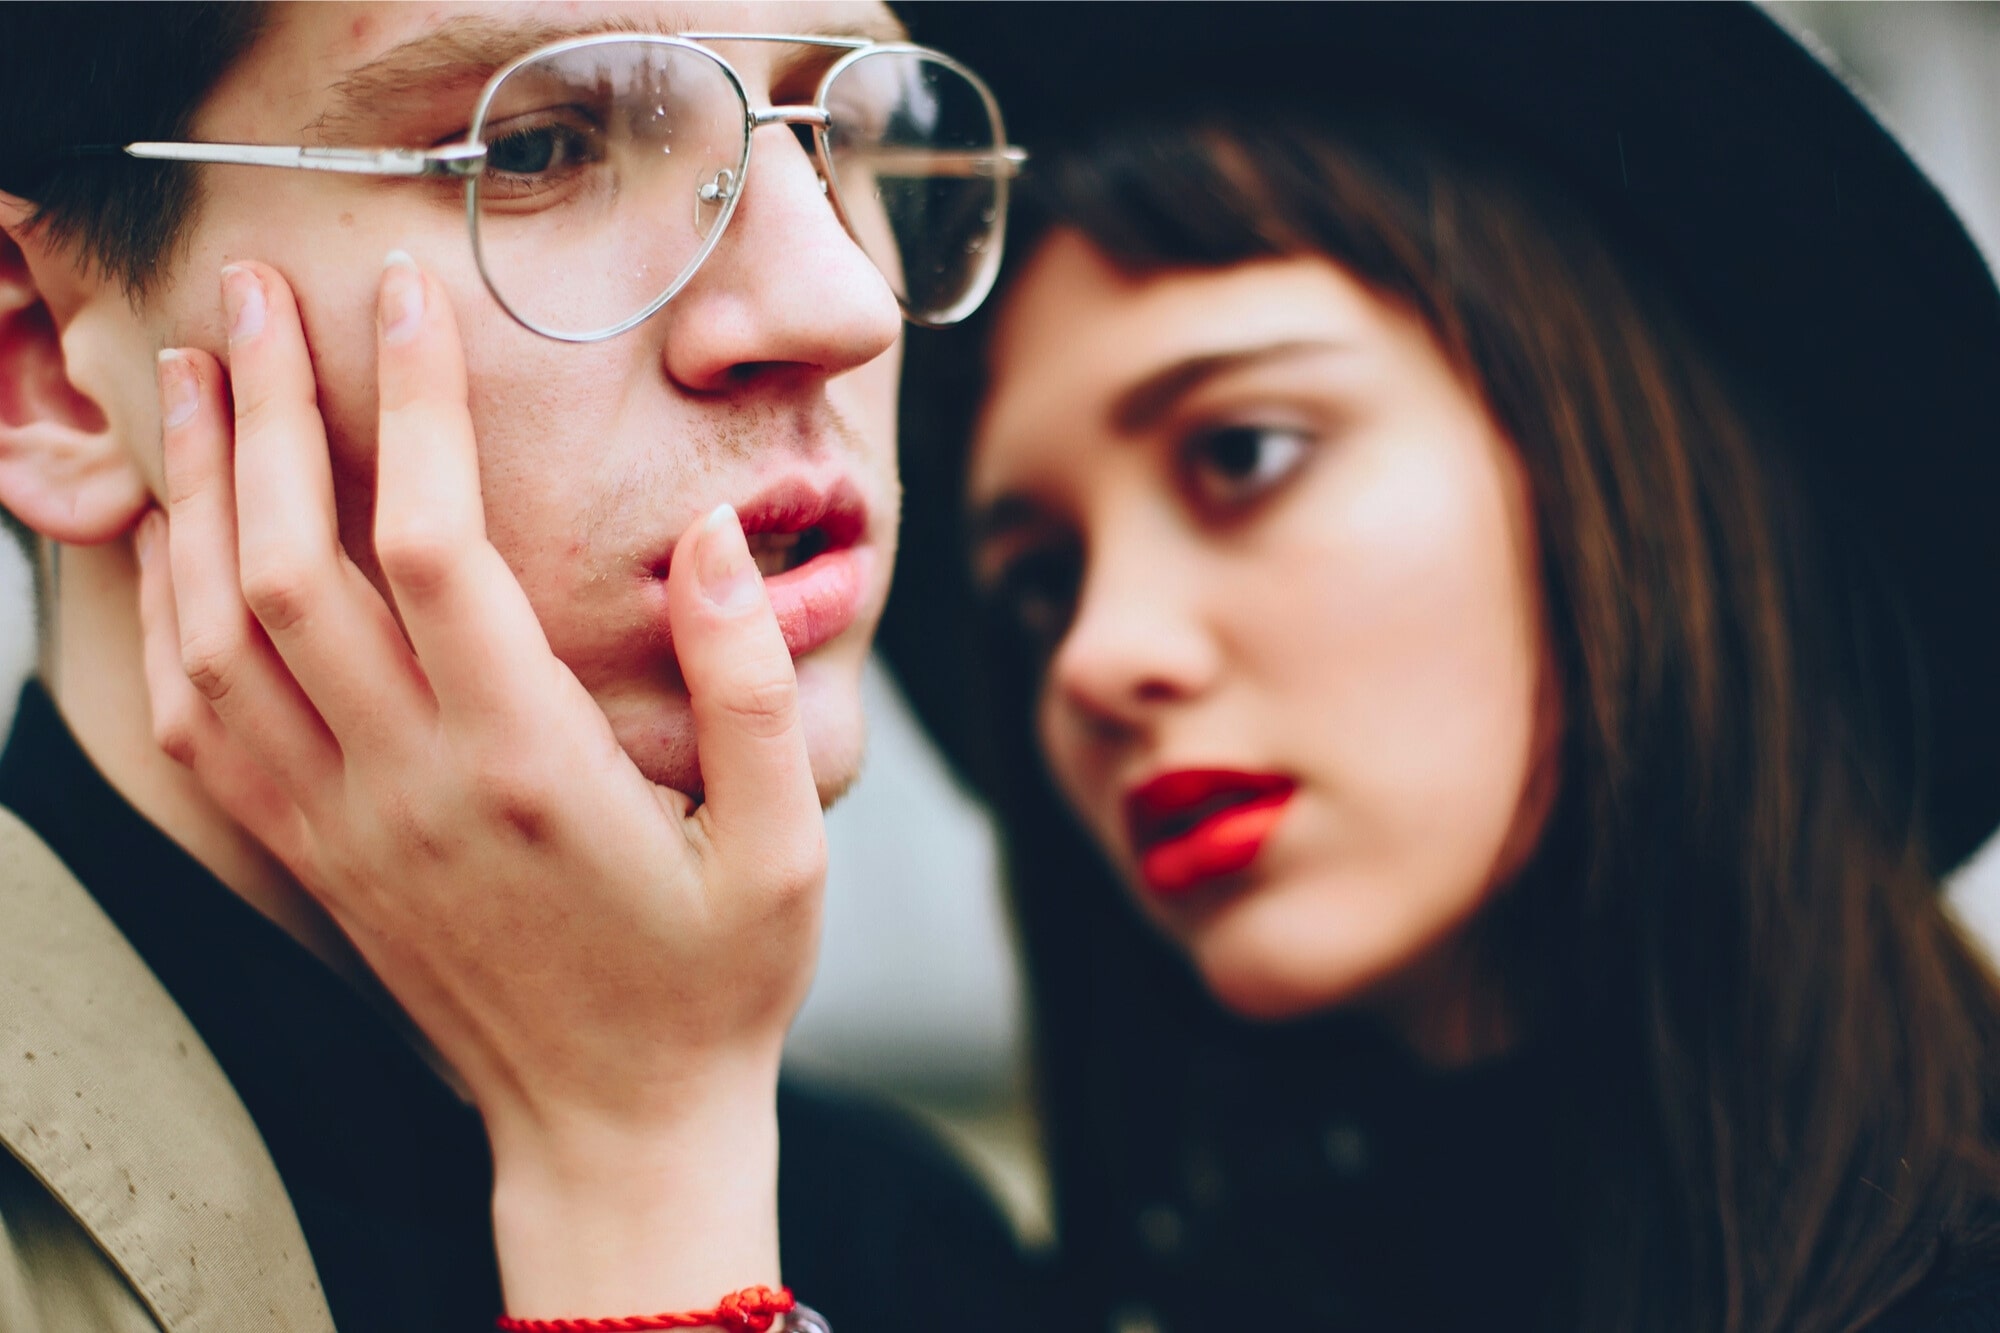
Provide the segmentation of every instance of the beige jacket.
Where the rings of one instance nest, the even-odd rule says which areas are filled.
[[[9,812],[0,808],[0,1145],[0,1333],[323,1333],[332,1327],[313,1264],[287,1195],[251,1118],[202,1041],[136,953],[54,855]]]

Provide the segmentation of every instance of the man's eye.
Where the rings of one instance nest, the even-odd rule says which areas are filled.
[[[500,175],[528,179],[558,175],[602,158],[601,146],[594,130],[566,121],[545,121],[506,128],[487,137],[486,171]]]
[[[988,602],[1027,643],[1038,656],[1046,659],[1065,636],[1074,613],[1079,577],[1076,555],[1063,547],[1026,551],[1012,559],[989,587]]]
[[[1304,460],[1313,442],[1305,431],[1273,426],[1242,424],[1209,429],[1195,435],[1183,446],[1182,463],[1194,493],[1203,503],[1224,508],[1253,500],[1292,474]]]

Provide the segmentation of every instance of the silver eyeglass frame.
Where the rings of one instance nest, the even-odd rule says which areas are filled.
[[[465,139],[427,149],[264,145],[200,142],[133,142],[122,147],[133,158],[203,164],[272,167],[381,177],[456,178],[464,180],[467,232],[483,284],[509,317],[536,334],[566,343],[594,343],[615,337],[650,319],[691,281],[720,240],[743,193],[756,130],[779,124],[811,126],[815,168],[838,220],[864,254],[868,253],[843,201],[827,138],[833,120],[825,99],[836,78],[859,61],[878,54],[916,54],[943,65],[964,78],[979,95],[997,135],[993,153],[966,152],[962,174],[989,176],[995,181],[995,216],[991,237],[965,295],[945,312],[917,314],[902,295],[897,298],[905,320],[924,327],[947,327],[974,312],[992,288],[1004,249],[1009,184],[1027,160],[1026,150],[1008,143],[1000,108],[990,89],[972,70],[942,52],[915,44],[829,36],[715,32],[672,35],[614,32],[567,39],[526,52],[490,75],[477,99]],[[721,187],[704,187],[702,200],[721,204],[721,213],[691,261],[667,289],[636,314],[603,329],[580,334],[540,325],[513,308],[488,272],[479,223],[479,184],[489,152],[481,137],[494,96],[508,77],[528,64],[579,49],[612,44],[658,45],[691,50],[721,68],[746,112],[743,148],[731,179]],[[740,76],[728,60],[703,42],[782,42],[845,51],[821,76],[811,104],[754,108]]]

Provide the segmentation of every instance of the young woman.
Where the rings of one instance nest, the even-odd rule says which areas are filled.
[[[2000,342],[1993,283],[1935,195],[1834,79],[1755,12],[1604,7],[1407,14],[1261,11],[1218,32],[1214,13],[1157,15],[1124,66],[1105,57],[1132,34],[1091,27],[1061,47],[991,14],[947,9],[919,30],[980,54],[1034,159],[978,368],[961,348],[917,348],[900,603],[885,634],[906,682],[1001,813],[1035,998],[1038,1059],[1071,1307],[1135,1326],[1807,1330],[1995,1326],[2000,1309],[2000,1001],[1991,974],[1940,909],[1938,881],[2000,817],[1993,616],[2000,555],[1967,498],[1991,506]],[[988,613],[951,624],[966,567]]]
[[[1846,91],[1755,11],[1680,7],[1155,9],[1076,10],[1028,31],[1016,10],[918,10],[915,28],[989,69],[1035,159],[1034,203],[979,357],[967,341],[912,346],[908,526],[890,647],[914,696],[1002,813],[1030,969],[1061,1249],[1026,1328],[1987,1329],[2000,1315],[2000,1001],[1991,975],[1938,907],[1937,882],[2000,817],[1996,535],[1981,513],[2000,492],[2000,297],[1949,211]],[[482,816],[444,774],[395,793],[479,848]],[[997,1293],[968,1288],[933,1324],[978,1327]],[[565,978],[532,969],[506,979],[513,1006]],[[156,709],[183,707],[171,669],[153,674]],[[378,855],[363,878],[401,885],[401,868]],[[513,867],[479,863],[532,903]]]

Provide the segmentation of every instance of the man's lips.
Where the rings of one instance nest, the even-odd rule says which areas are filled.
[[[791,534],[817,530],[830,548],[846,547],[860,539],[867,526],[868,512],[864,498],[852,482],[843,477],[822,488],[803,478],[793,477],[780,480],[736,508],[746,536],[753,540],[765,534]]]
[[[1294,780],[1278,775],[1208,769],[1167,772],[1133,789],[1125,799],[1126,828],[1146,885],[1159,897],[1180,897],[1211,881],[1249,869],[1280,820],[1296,788]]]
[[[854,623],[870,590],[876,552],[865,540],[869,524],[868,507],[858,488],[844,477],[824,486],[796,476],[780,480],[738,506],[738,516],[753,554],[765,570],[764,587],[790,653],[797,659],[836,638]],[[671,561],[671,550],[653,565],[654,577],[664,583]]]

